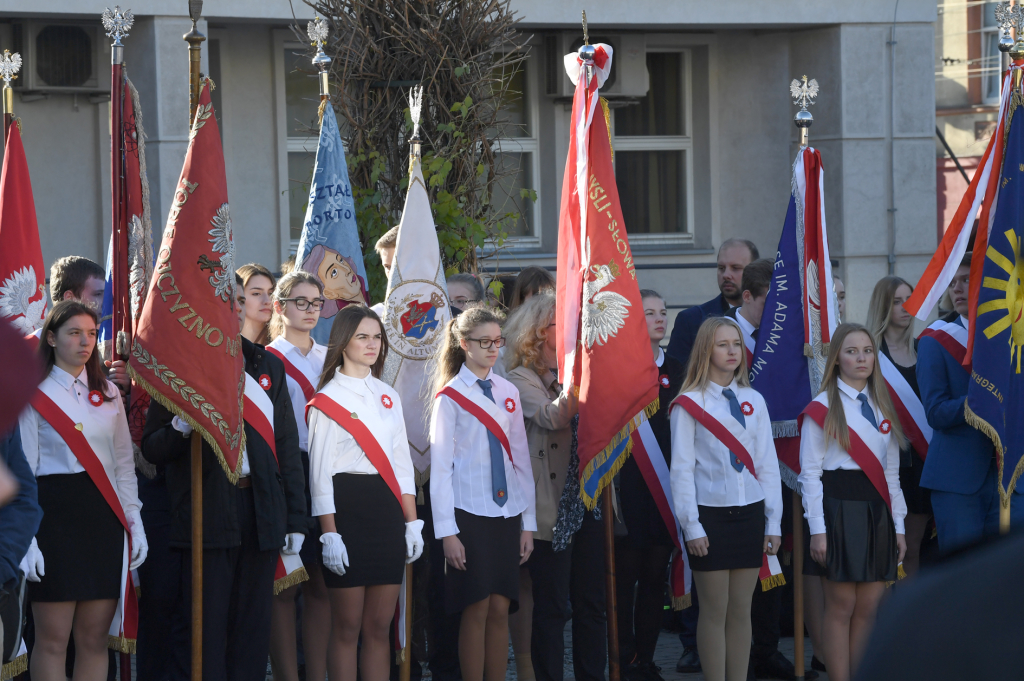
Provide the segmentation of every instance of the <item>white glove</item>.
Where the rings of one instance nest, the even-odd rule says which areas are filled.
[[[295,555],[300,552],[304,541],[305,535],[301,533],[287,533],[285,540],[285,545],[281,551],[286,555]]]
[[[324,566],[336,574],[340,576],[344,575],[349,564],[349,559],[346,548],[340,535],[336,532],[329,532],[324,534],[320,537],[320,541],[323,545],[323,558]]]
[[[141,517],[138,511],[133,511],[127,515],[130,531],[132,548],[130,557],[129,570],[135,570],[145,561],[148,554],[148,542],[145,533]]]
[[[26,554],[21,561],[19,566],[21,570],[26,576],[27,580],[38,583],[45,574],[43,556],[38,547],[36,539],[33,538]]]
[[[174,429],[186,437],[190,436],[193,430],[192,426],[178,416],[173,416],[171,424],[173,429]]]
[[[422,529],[424,525],[424,520],[418,519],[406,523],[405,539],[407,548],[406,553],[407,564],[415,561],[421,556],[424,546],[424,542],[422,536]]]

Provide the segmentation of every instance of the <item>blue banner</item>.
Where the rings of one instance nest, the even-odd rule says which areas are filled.
[[[773,275],[763,312],[750,373],[752,386],[762,394],[768,407],[776,437],[797,436],[795,419],[812,399],[808,362],[804,354],[804,332],[799,253],[797,245],[796,206],[795,198],[791,196],[775,261]]]
[[[973,339],[972,374],[967,397],[967,421],[987,434],[1004,453],[1001,486],[1007,492],[1018,467],[1023,467],[1024,441],[1024,384],[1021,372],[1024,343],[1024,268],[1021,251],[1021,241],[1024,233],[1024,121],[1014,120],[1014,111],[1019,107],[1015,94],[1007,120],[1008,129],[996,208],[988,238],[988,246],[985,256]]]
[[[325,305],[321,313],[319,322],[312,332],[313,339],[322,344],[327,343],[333,318],[340,309],[351,303],[369,304],[366,273],[359,238],[351,187],[343,148],[333,107],[328,105],[324,110],[307,210],[296,256],[296,265],[317,277],[324,286]]]
[[[108,341],[113,342],[112,324],[113,302],[112,261],[112,241],[108,246],[105,264],[105,283],[104,294],[100,313],[101,315],[100,327],[98,331],[98,342],[101,343]],[[60,301],[52,301],[55,303]]]

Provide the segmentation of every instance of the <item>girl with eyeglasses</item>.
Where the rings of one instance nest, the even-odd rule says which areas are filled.
[[[537,530],[534,483],[519,391],[492,370],[502,345],[501,317],[487,308],[471,308],[449,322],[432,371],[434,398],[430,428],[431,473],[430,488],[435,536],[441,538],[446,561],[445,602],[449,614],[461,613],[458,656],[464,681],[496,680],[505,678],[509,637],[508,614],[519,609],[519,566],[526,562],[533,550],[533,533]]]
[[[273,339],[265,348],[285,363],[288,392],[294,412],[305,479],[309,480],[308,430],[305,416],[306,404],[315,392],[315,387],[323,370],[327,348],[314,340],[309,333],[317,326],[324,302],[322,286],[316,277],[304,270],[294,270],[280,278],[272,297],[274,313],[270,323],[270,332]],[[298,681],[295,601],[300,587],[303,595],[302,634],[306,673],[310,678],[322,679],[326,674],[328,645],[331,619],[327,588],[323,579],[319,540],[320,532],[319,524],[312,516],[311,496],[307,485],[305,494],[309,526],[299,555],[310,578],[305,583],[287,588],[275,597],[272,610],[270,658],[275,678],[285,681]]]

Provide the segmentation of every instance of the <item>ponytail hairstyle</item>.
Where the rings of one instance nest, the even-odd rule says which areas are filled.
[[[352,304],[342,308],[334,318],[328,342],[328,347],[322,372],[316,390],[322,390],[333,378],[337,369],[343,366],[345,361],[343,352],[355,334],[361,322],[367,318],[373,319],[378,323],[381,333],[381,348],[377,359],[371,367],[371,376],[380,379],[389,349],[389,345],[386,332],[378,315],[372,309],[360,304]]]
[[[840,378],[839,356],[846,338],[852,333],[863,333],[871,342],[874,349],[875,360],[872,372],[867,381],[867,392],[881,413],[883,418],[891,423],[891,437],[895,438],[901,449],[906,447],[907,442],[881,373],[876,340],[865,326],[854,323],[843,323],[838,326],[831,339],[820,392],[825,392],[828,398],[829,406],[824,425],[826,439],[834,439],[848,453],[851,447],[848,426],[841,400],[838,383]]]
[[[257,263],[250,263],[241,266],[236,269],[236,274],[240,276],[242,281],[241,287],[243,291],[253,277],[258,276],[263,276],[270,280],[271,284],[271,295],[273,298],[273,291],[276,285],[276,280],[273,274],[269,269],[262,265]],[[268,321],[267,326],[262,330],[254,342],[261,345],[265,345],[270,342],[271,338]]]
[[[321,297],[323,296],[323,285],[315,276],[301,269],[293,269],[287,273],[279,280],[271,297],[273,302],[280,303],[283,310],[288,303],[282,301],[290,296],[294,287],[299,284],[310,284],[317,288]],[[275,339],[284,333],[284,317],[274,309],[269,325],[270,338]]]
[[[472,336],[474,329],[484,324],[493,323],[501,325],[505,318],[493,309],[485,307],[472,307],[450,320],[446,326],[440,347],[435,351],[430,371],[431,399],[450,381],[458,374],[466,359],[466,354],[459,343],[462,339]]]
[[[715,337],[718,330],[723,327],[734,328],[742,345],[743,341],[742,330],[736,321],[727,317],[712,317],[705,320],[699,328],[687,366],[686,376],[679,394],[692,391],[702,391],[706,389],[710,381],[711,357],[715,342]],[[734,372],[734,377],[739,386],[750,387],[745,347],[740,352],[740,362]]]
[[[44,369],[44,377],[49,375],[55,364],[56,356],[55,347],[48,343],[48,335],[51,331],[55,337],[61,327],[73,318],[82,315],[87,316],[95,323],[98,332],[99,322],[99,315],[93,308],[77,299],[66,299],[57,303],[48,314],[42,327],[40,341],[37,347],[37,352]],[[106,403],[115,399],[108,393],[108,383],[101,361],[97,342],[85,365],[89,391],[99,391]]]

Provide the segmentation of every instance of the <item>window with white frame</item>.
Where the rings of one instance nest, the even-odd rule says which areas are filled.
[[[539,228],[537,224],[535,202],[522,196],[527,190],[536,189],[533,179],[539,176],[539,169],[535,166],[539,161],[538,146],[534,118],[534,105],[536,98],[532,91],[531,60],[527,59],[515,67],[495,71],[494,76],[507,84],[506,94],[502,103],[503,137],[493,140],[492,144],[497,153],[497,173],[503,176],[492,194],[492,207],[497,215],[516,213],[520,216],[514,223],[507,225],[511,245],[517,247],[535,247],[540,245]]]
[[[653,245],[691,242],[693,237],[693,155],[691,126],[690,55],[688,50],[647,52],[646,58],[649,86],[647,95],[635,103],[613,102],[613,139],[615,174],[624,220],[631,242],[637,245]]]
[[[305,46],[299,43],[289,43],[284,46],[285,127],[287,139],[288,207],[291,249],[294,254],[301,234],[308,201],[308,195],[315,159],[318,138],[315,132],[318,128],[319,86],[317,72],[312,66]]]
[[[998,48],[1000,32],[995,16],[996,2],[986,2],[983,6],[983,25],[981,35],[981,42],[982,54],[978,65],[982,79],[982,97],[985,104],[997,104],[1000,97],[1000,81],[1002,66],[1002,54]]]

